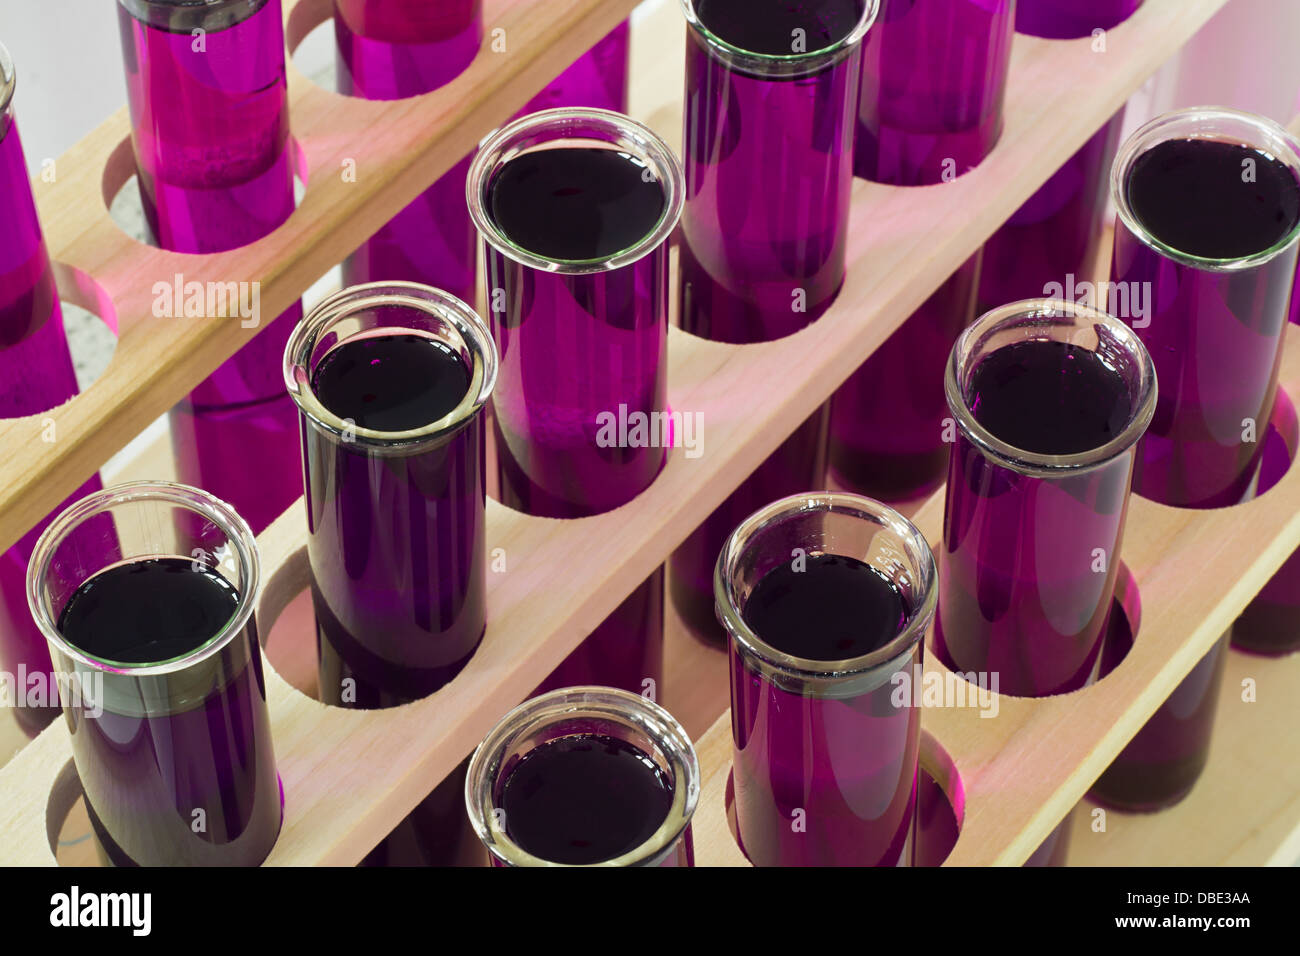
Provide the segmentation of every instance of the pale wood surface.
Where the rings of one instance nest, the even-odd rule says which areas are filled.
[[[1226,0],[1149,0],[1138,14],[1109,35],[1108,53],[1092,53],[1088,41],[1059,43],[1016,37],[1004,140],[980,169],[944,186],[910,190],[856,183],[848,281],[834,309],[816,325],[779,343],[739,348],[700,341],[674,331],[670,338],[671,406],[705,415],[705,455],[693,461],[674,453],[659,480],[638,500],[610,514],[569,522],[532,518],[489,504],[489,546],[506,549],[508,572],[489,576],[489,632],[480,650],[459,678],[428,700],[390,711],[352,712],[326,708],[293,689],[273,668],[268,675],[276,749],[288,799],[285,827],[271,864],[353,864],[484,736],[493,723],[622,601],[713,508],[1119,107],[1131,92]],[[1004,701],[1001,720],[971,722],[956,712],[939,712],[929,728],[958,763],[971,799],[958,859],[1017,863],[1065,812],[1099,770],[1300,540],[1300,521],[1283,502],[1300,499],[1300,479],[1293,474],[1271,496],[1237,511],[1255,526],[1249,533],[1227,513],[1188,515],[1144,504],[1134,506],[1128,557],[1144,588],[1155,586],[1180,613],[1161,642],[1148,635],[1114,676],[1065,703]],[[362,153],[377,171],[361,190],[314,177],[302,208],[277,234],[244,251],[185,261],[189,273],[261,276],[267,312],[272,315],[456,158],[473,139],[522,103],[560,57],[564,43],[533,59],[479,63],[447,92],[387,106],[347,102],[294,83],[294,126],[314,169],[337,170],[342,157]],[[234,322],[149,330],[138,320],[96,390],[61,410],[57,462],[0,461],[0,540],[21,530],[16,511],[49,506],[243,341]],[[122,317],[148,312],[138,284],[164,264],[156,251],[127,247],[66,195],[65,184],[41,198],[56,252],[95,275],[128,305]],[[50,781],[69,756],[66,732],[56,724],[0,771],[4,862],[52,862],[43,820]],[[582,23],[594,33],[612,26],[632,3],[548,0],[543,4],[503,1],[489,7],[489,24],[514,18],[516,51],[573,39],[566,16],[600,7]],[[296,503],[260,539],[269,580],[258,612],[263,633],[307,583],[302,506]],[[665,15],[648,40],[662,56],[660,88],[638,98],[640,112],[677,141],[683,27]],[[81,145],[82,177],[125,131],[119,116]],[[1067,706],[1082,705],[1086,694],[1106,714],[1060,742]],[[1211,575],[1203,556],[1231,548],[1232,582]],[[709,680],[697,692],[707,715],[710,689],[725,706],[726,685]],[[34,424],[18,420],[0,430],[5,441],[24,439]],[[918,518],[923,527],[938,528],[935,501]],[[1157,566],[1164,548],[1187,559]],[[1287,382],[1300,380],[1292,351]],[[1026,761],[1036,770],[1023,788]]]

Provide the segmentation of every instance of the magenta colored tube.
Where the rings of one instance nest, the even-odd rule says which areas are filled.
[[[78,393],[77,383],[64,329],[60,303],[31,188],[13,108],[15,69],[7,51],[0,45],[0,221],[6,225],[0,232],[0,417],[13,418],[38,414],[58,406]],[[51,672],[47,644],[31,617],[25,597],[25,577],[34,546],[53,515],[41,519],[19,541],[0,556],[0,666],[15,676],[19,687],[27,687],[26,675]],[[18,706],[16,719],[27,733],[35,734],[59,713],[56,706]],[[81,486],[59,509],[101,487],[97,475]]]
[[[547,109],[580,107],[605,109],[626,114],[628,106],[630,26],[628,21],[624,21],[572,64],[532,99],[516,116],[520,117]]]
[[[218,0],[198,5],[180,0],[119,0],[119,20],[140,195],[149,227],[159,247],[181,253],[212,253],[246,245],[274,231],[295,208],[280,0]],[[301,310],[296,303],[179,403],[170,415],[178,476],[233,504],[258,534],[301,494],[295,411],[280,378],[280,356]]]

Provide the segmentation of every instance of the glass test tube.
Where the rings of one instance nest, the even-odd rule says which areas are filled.
[[[64,329],[59,297],[37,213],[14,112],[15,68],[7,50],[0,44],[0,220],[6,227],[0,234],[0,417],[12,418],[38,414],[58,406],[77,394],[78,387]],[[25,584],[29,559],[39,537],[52,516],[41,519],[20,541],[0,555],[0,666],[16,677],[18,686],[27,687],[27,675],[51,672],[47,644],[27,609]],[[17,719],[26,733],[35,734],[57,715],[57,707],[18,707]],[[61,508],[100,488],[100,483],[97,475],[76,491]]]
[[[1117,150],[1125,112],[1122,108],[1030,198],[984,246],[977,311],[981,313],[1010,302],[1039,296],[1076,298],[1064,290],[1095,279],[1089,271],[1097,254],[1108,200],[1108,173]],[[1142,3],[1138,0],[1018,0],[1014,17],[1018,33],[1053,39],[1069,39],[1092,36],[1094,30],[1109,30],[1127,19]],[[1061,293],[1051,284],[1061,283]]]
[[[1231,641],[1234,648],[1267,656],[1280,656],[1300,650],[1300,553],[1293,553],[1247,607],[1233,625]],[[1270,490],[1288,472],[1296,452],[1279,433],[1271,429],[1263,453],[1259,485],[1261,495]],[[1293,307],[1300,304],[1300,298],[1293,297]]]
[[[347,289],[321,302],[296,328],[284,355],[284,381],[300,410],[313,601],[318,637],[320,698],[329,704],[361,708],[394,706],[428,696],[457,675],[478,646],[484,632],[486,564],[483,407],[492,392],[498,357],[487,328],[471,308],[448,294],[412,283],[375,283]],[[337,409],[369,406],[412,416],[396,427],[358,414],[342,415]],[[348,381],[347,374],[370,366],[378,370],[375,378]]]
[[[489,313],[503,368],[493,401],[501,501],[534,516],[574,518],[606,512],[630,501],[652,484],[666,460],[666,378],[668,294],[668,238],[678,221],[682,200],[682,173],[675,155],[652,131],[622,115],[601,110],[575,109],[535,113],[500,130],[481,145],[469,175],[468,202],[483,243]],[[641,693],[647,678],[660,681],[662,665],[662,573],[657,571],[571,655],[551,682],[584,679]],[[639,439],[631,426],[643,422]]]
[[[272,232],[294,211],[294,194],[280,0],[117,0],[139,190],[148,226],[160,248],[181,253],[212,253],[246,245]],[[300,494],[294,410],[279,381],[279,358],[302,309],[295,303],[172,410],[171,423],[177,470],[183,482],[203,487],[235,506],[258,534]],[[240,308],[253,311],[251,293],[240,292]]]
[[[1300,239],[1300,143],[1271,121],[1226,109],[1196,108],[1165,114],[1142,127],[1123,145],[1112,175],[1112,196],[1119,210],[1111,277],[1129,306],[1119,310],[1153,355],[1163,388],[1153,424],[1143,441],[1133,490],[1160,503],[1182,507],[1220,507],[1238,503],[1254,495],[1263,440],[1271,415]],[[1183,183],[1179,197],[1166,194],[1172,176],[1182,169]],[[1270,199],[1278,208],[1262,209]]]
[[[858,92],[862,43],[876,15],[877,0],[847,0],[827,6],[818,20],[802,7],[764,1],[765,15],[756,18],[753,4],[723,0],[681,0],[688,23],[684,133],[687,193],[679,244],[681,279],[680,325],[686,332],[716,341],[751,343],[782,338],[815,321],[829,308],[844,281],[853,157],[853,112]],[[720,643],[726,638],[714,615],[713,568],[723,541],[743,518],[768,502],[820,485],[824,480],[829,407],[814,412],[674,553],[671,559],[671,595],[679,613],[699,638]],[[791,36],[803,36],[797,52]]]
[[[920,679],[924,635],[935,613],[936,583],[933,557],[922,535],[908,521],[882,504],[854,496],[826,493],[781,499],[746,519],[726,541],[716,567],[715,586],[718,613],[730,637],[733,768],[736,824],[741,847],[754,865],[910,865],[912,861],[921,713],[909,693],[899,694],[899,674],[904,683]],[[855,615],[849,626],[828,617],[827,605],[845,600],[843,590],[861,587],[861,578],[839,583],[840,594],[828,594],[823,606],[785,607],[785,620],[805,619],[797,629],[801,642],[820,628],[888,630],[872,651],[842,661],[797,655],[755,623],[754,597],[767,577],[788,567],[808,576],[827,571],[812,562],[826,558],[859,563],[859,570],[887,582],[905,613],[882,622]]]
[[[1112,603],[1137,444],[1156,406],[1156,380],[1149,355],[1128,326],[1092,308],[1056,300],[1031,300],[1006,306],[983,316],[962,335],[953,351],[946,379],[948,401],[959,430],[948,473],[935,651],[944,665],[961,674],[998,674],[1000,693],[1035,697],[1064,693],[1090,684],[1097,675],[1105,625]]]
[[[949,182],[984,161],[1000,137],[1013,30],[1014,4],[1005,0],[882,0],[880,15],[865,40],[854,152],[857,177],[904,187]],[[975,318],[975,293],[982,267],[979,253],[963,264],[838,390],[832,401],[828,463],[836,482],[855,491],[898,502],[922,497],[942,483],[948,449],[943,439],[946,410],[942,384],[945,364],[958,335]]]
[[[700,772],[695,752],[684,729],[667,711],[639,695],[604,687],[585,686],[558,690],[530,699],[505,716],[477,748],[470,763],[465,789],[467,812],[495,866],[693,866],[691,819],[699,799]]]
[[[31,612],[46,636],[60,681],[74,760],[94,832],[108,861],[118,866],[259,865],[271,851],[282,822],[283,794],[275,767],[260,648],[253,615],[259,588],[258,554],[250,529],[230,507],[198,489],[164,482],[138,482],[109,488],[82,499],[59,515],[38,542],[27,580]]]
[[[337,54],[337,86],[340,93],[370,100],[392,100],[426,93],[447,84],[467,68],[479,51],[483,34],[481,0],[461,0],[432,4],[419,0],[334,0],[334,19]],[[345,286],[374,281],[414,281],[444,289],[466,302],[476,301],[475,235],[463,197],[470,156],[465,157],[350,255],[343,265]]]

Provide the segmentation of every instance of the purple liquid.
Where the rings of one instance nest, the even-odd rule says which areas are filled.
[[[839,484],[853,491],[890,502],[914,499],[934,490],[943,481],[950,447],[943,440],[943,421],[949,417],[943,382],[948,357],[962,331],[973,320],[975,286],[980,270],[978,255],[967,261],[893,334],[835,394],[832,404],[829,453],[830,465]]]
[[[177,704],[174,684],[171,705],[158,707],[153,688],[135,694],[107,691],[101,716],[84,709],[68,712],[73,752],[94,829],[109,860],[119,866],[205,865],[216,866],[258,865],[268,855],[280,828],[282,801],[272,748],[260,653],[252,620],[230,649],[201,665],[212,668],[211,683],[197,698],[191,688]],[[236,611],[239,598],[232,585],[213,571],[180,557],[148,559],[113,566],[88,579],[72,594],[59,616],[58,628],[68,642],[96,657],[141,665],[192,653],[217,636]]]
[[[646,489],[664,466],[666,448],[613,442],[602,428],[603,415],[653,416],[666,410],[667,248],[665,244],[628,266],[584,275],[548,273],[521,264],[484,244],[489,299],[503,289],[502,308],[490,310],[493,335],[501,356],[501,369],[493,399],[501,502],[532,515],[569,519],[599,513],[624,505]],[[569,261],[607,258],[639,243],[656,228],[667,203],[662,185],[643,176],[644,168],[617,150],[604,148],[540,149],[507,162],[488,186],[488,211],[512,242],[534,254]],[[662,579],[656,574],[629,596],[543,686],[556,686],[569,677],[641,693],[644,679],[662,679]],[[575,344],[557,353],[556,343]]]
[[[478,53],[482,37],[481,0],[455,0],[433,4],[416,0],[334,0],[334,19],[337,50],[337,86],[340,93],[370,100],[392,100],[425,93],[445,85],[466,69]],[[344,285],[393,280],[416,281],[446,290],[466,302],[474,302],[476,287],[474,232],[465,200],[465,185],[470,159],[468,155],[358,248],[344,263]]]
[[[18,129],[9,110],[0,111],[0,220],[6,225],[0,232],[0,416],[7,418],[34,415],[56,407],[78,393],[74,368],[64,331],[59,299],[31,190]],[[33,620],[27,605],[25,586],[27,566],[36,542],[50,521],[48,516],[41,518],[19,542],[0,555],[0,666],[11,673],[49,673],[51,666],[47,643]],[[57,708],[19,708],[15,714],[28,732],[34,733],[56,716]],[[53,514],[101,487],[97,474],[69,497]]]
[[[624,21],[570,66],[531,100],[517,116],[522,116],[548,109],[579,107],[597,108],[626,113],[628,108],[628,81],[630,30],[629,23]]]
[[[319,683],[322,700],[340,706],[370,708],[391,706],[428,696],[457,675],[481,641],[485,624],[485,509],[481,417],[476,416],[438,447],[382,457],[361,442],[332,440],[303,422],[303,453],[306,464],[309,546],[320,660]],[[465,397],[471,377],[460,357],[432,339],[413,334],[388,334],[347,340],[326,355],[312,373],[313,391],[330,412],[359,425],[422,427],[444,418]]]
[[[949,181],[977,166],[992,150],[1001,133],[1003,104],[1014,25],[1012,0],[883,0],[880,12],[865,41],[855,146],[855,174],[861,178],[897,185],[924,185]]]
[[[1015,212],[984,247],[976,313],[981,314],[1011,302],[1040,297],[1069,298],[1070,276],[1075,285],[1092,280],[1091,269],[1102,234],[1108,194],[1108,174],[1118,146],[1124,114],[1122,109],[1049,179],[1030,199]],[[1096,306],[1107,311],[1108,302],[1096,302]]]
[[[1229,635],[1224,635],[1198,663],[1089,790],[1089,798],[1122,811],[1147,812],[1163,809],[1181,801],[1191,790],[1207,763],[1217,705],[1228,651]],[[1126,616],[1117,608],[1112,614],[1103,657],[1102,677],[1117,667],[1133,644],[1133,635]]]
[[[893,705],[894,684],[888,680],[856,697],[840,699],[807,696],[783,690],[748,665],[731,642],[733,765],[737,826],[743,850],[756,866],[852,865],[896,865],[910,863],[916,794],[920,708]],[[742,610],[745,621],[759,638],[770,645],[805,657],[878,648],[900,633],[911,610],[895,586],[866,564],[843,557],[810,557],[802,573],[783,562],[759,580]],[[909,670],[921,662],[920,642],[899,666]]]
[[[1018,0],[1015,25],[1018,33],[1053,39],[1068,39],[1089,36],[1097,29],[1110,29],[1125,21],[1141,4],[1143,0]]]
[[[582,733],[550,740],[528,753],[515,763],[502,783],[499,804],[505,814],[507,835],[522,849],[541,860],[568,865],[589,865],[619,857],[645,844],[667,819],[673,796],[673,782],[644,752],[622,740],[600,734]]]
[[[859,58],[852,52],[811,75],[794,79],[753,76],[734,71],[710,53],[705,41],[692,30],[687,42],[685,126],[686,198],[681,230],[682,329],[716,341],[744,343],[777,339],[796,331],[823,315],[843,283],[852,170],[851,115],[859,74]],[[863,0],[843,0],[793,8],[783,0],[713,0],[696,4],[699,15],[723,40],[744,39],[774,23],[806,29],[810,51],[826,38],[843,39],[861,18]],[[787,55],[791,33],[785,30]]]
[[[1219,507],[1238,503],[1253,492],[1262,441],[1243,441],[1244,420],[1252,419],[1262,434],[1271,415],[1297,255],[1294,245],[1262,265],[1230,272],[1212,271],[1170,261],[1138,240],[1121,221],[1116,228],[1112,281],[1149,284],[1149,325],[1126,317],[1153,357],[1161,388],[1155,416],[1144,440],[1134,482],[1136,492],[1166,504],[1185,507]],[[1137,159],[1124,186],[1136,216],[1162,242],[1185,253],[1207,256],[1242,256],[1265,251],[1289,231],[1300,216],[1300,184],[1287,166],[1251,147],[1219,140],[1173,140],[1162,142]],[[1243,182],[1243,161],[1255,163],[1256,182]]]
[[[1091,683],[1096,673],[1106,618],[1112,601],[1134,457],[1126,452],[1095,468],[1057,478],[1024,476],[990,461],[960,429],[950,460],[935,648],[940,660],[953,671],[998,673],[1001,692],[1018,696],[1044,696],[1072,691]],[[1054,341],[1030,341],[998,348],[976,367],[965,397],[978,422],[1003,441],[1035,454],[1074,454],[1103,446],[1119,435],[1132,418],[1132,397],[1124,377],[1088,350]]]
[[[266,236],[287,219],[294,205],[280,0],[227,5],[224,11],[152,6],[138,0],[119,0],[119,20],[140,194],[149,227],[159,247],[176,252],[207,253],[236,248]],[[172,423],[179,479],[206,489],[232,504],[258,533],[297,498],[299,465],[293,436],[295,412],[280,375],[280,358],[302,309],[295,304],[204,382],[172,412]]]

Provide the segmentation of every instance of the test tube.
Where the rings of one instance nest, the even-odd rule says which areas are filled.
[[[280,0],[117,0],[139,192],[149,230],[160,248],[181,253],[213,253],[249,244],[272,232],[294,211],[294,193]],[[177,473],[187,483],[204,488],[233,504],[258,534],[300,494],[294,410],[279,381],[279,358],[302,309],[295,303],[172,409],[171,424]],[[261,322],[251,284],[237,294],[239,314],[227,321]]]
[[[777,501],[746,519],[727,540],[716,564],[715,589],[718,614],[729,635],[735,815],[739,844],[755,866],[911,865],[913,855],[921,710],[899,686],[920,679],[924,636],[934,615],[937,588],[933,558],[924,537],[906,519],[882,504],[852,495],[804,494]]]
[[[282,822],[283,798],[273,752],[261,655],[254,618],[259,586],[258,553],[249,526],[228,506],[198,489],[165,482],[138,482],[106,488],[78,501],[58,516],[38,541],[27,580],[30,611],[49,643],[56,670],[76,769],[102,856],[116,866],[247,866],[260,864],[272,850]]]
[[[339,707],[374,708],[395,706],[428,696],[456,676],[476,649],[484,633],[486,561],[483,410],[496,378],[497,354],[486,326],[471,308],[449,294],[413,283],[374,283],[346,289],[320,303],[296,328],[284,355],[284,380],[300,411],[313,602],[318,637],[320,698]]]
[[[695,752],[684,729],[667,711],[639,695],[604,687],[587,686],[557,690],[529,700],[505,716],[477,748],[471,760],[464,792],[469,818],[496,866],[693,866],[691,819],[699,800],[700,772]]]
[[[604,109],[626,114],[628,107],[628,86],[630,43],[630,24],[625,20],[573,63],[529,101],[517,117],[550,109],[583,107]]]
[[[953,351],[944,385],[958,434],[950,457],[941,559],[941,585],[934,646],[941,663],[970,680],[996,673],[1000,692],[1017,696],[1048,696],[1081,688],[1096,679],[1106,622],[1112,603],[1137,445],[1156,407],[1156,380],[1150,356],[1127,325],[1095,309],[1058,300],[1027,300],[985,314],[961,336]]]
[[[666,462],[670,416],[666,401],[668,286],[668,238],[678,222],[682,201],[682,173],[677,159],[657,135],[623,115],[601,110],[572,109],[537,112],[498,130],[482,144],[469,174],[468,203],[482,240],[490,321],[503,368],[493,402],[501,502],[519,511],[552,518],[579,518],[621,507],[649,487]],[[640,693],[647,681],[662,678],[662,573],[654,572],[567,662],[555,680],[586,679]]]

